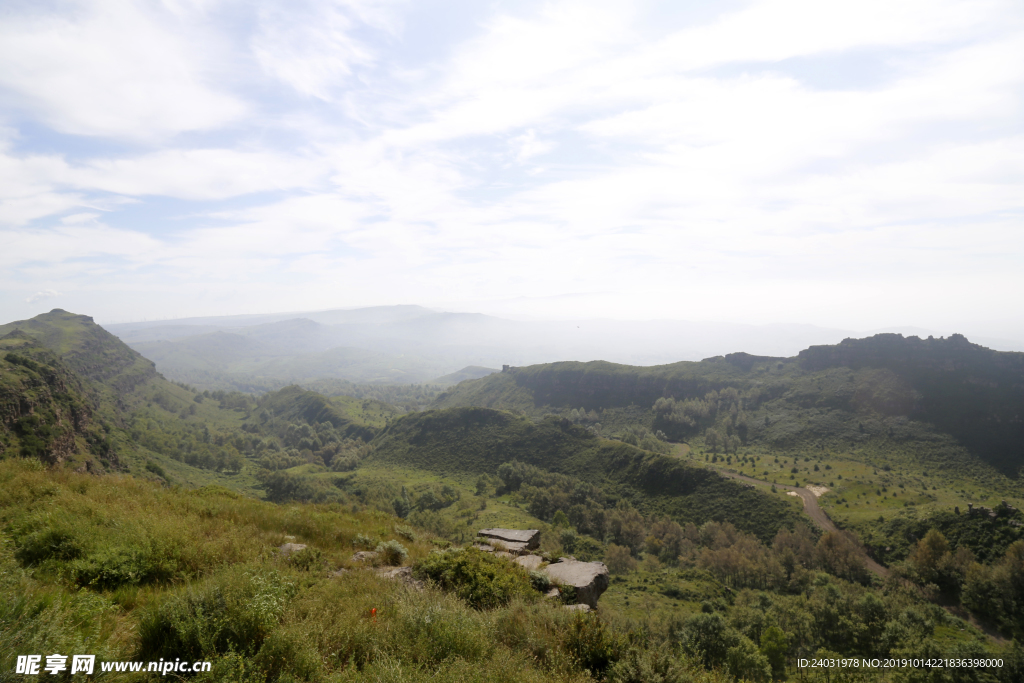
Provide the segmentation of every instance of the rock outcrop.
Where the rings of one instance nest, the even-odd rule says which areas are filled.
[[[535,549],[539,546],[540,538],[540,531],[535,529],[527,530],[493,528],[480,530],[477,534],[487,540],[492,545],[496,544],[509,552],[516,554]]]
[[[292,554],[306,549],[308,545],[288,542],[279,547],[279,550],[282,556],[287,557]]]
[[[540,570],[544,573],[556,584],[564,589],[570,587],[574,590],[577,603],[585,604],[592,608],[596,608],[597,602],[601,594],[608,588],[610,581],[608,568],[602,562],[582,562],[569,558],[561,558],[559,562],[547,566]]]
[[[378,553],[374,551],[358,551],[352,555],[351,560],[353,562],[372,562],[378,557]]]
[[[424,589],[424,582],[416,579],[413,575],[412,567],[388,567],[384,568],[379,568],[375,570],[378,576],[399,581],[413,588],[420,590]]]

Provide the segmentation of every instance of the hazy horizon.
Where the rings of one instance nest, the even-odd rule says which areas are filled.
[[[1012,304],[1024,286],[1024,4],[1010,0],[809,2],[805,0],[730,0],[718,3],[612,2],[407,2],[399,0],[121,2],[69,1],[10,5],[0,31],[0,320],[17,320],[59,307],[106,322],[412,304],[519,320],[701,321],[715,324],[804,325],[856,332],[909,328],[988,339],[1024,341],[1024,311]]]

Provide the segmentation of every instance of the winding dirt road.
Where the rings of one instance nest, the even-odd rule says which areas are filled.
[[[781,484],[774,484],[779,489],[796,494],[803,502],[805,512],[818,527],[827,532],[834,532],[839,530],[817,503],[817,497],[809,489]],[[769,487],[773,484],[744,475],[715,468],[713,468],[723,476],[743,481],[760,486]],[[864,553],[865,565],[869,570],[878,576],[884,578],[889,575],[889,570]]]

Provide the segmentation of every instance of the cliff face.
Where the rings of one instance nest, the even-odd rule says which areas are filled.
[[[0,338],[0,454],[37,458],[50,465],[80,460],[87,469],[94,470],[102,466],[117,467],[118,462],[102,427],[94,417],[86,389],[76,375],[51,351],[23,332],[17,330]]]
[[[865,367],[886,368],[901,372],[964,373],[993,386],[1003,383],[1015,383],[1020,387],[1024,381],[1024,353],[998,352],[970,342],[962,335],[954,334],[948,338],[924,339],[915,336],[905,337],[899,334],[879,334],[865,339],[847,339],[837,345],[813,346],[799,353],[798,360],[803,369],[813,371],[842,366],[857,369]]]
[[[859,340],[848,339],[837,345],[812,347],[800,353],[799,362],[804,369],[813,371],[836,367],[885,369],[898,375],[918,398],[906,408],[908,416],[933,424],[938,429],[953,436],[972,451],[1008,474],[1015,475],[1024,462],[1024,353],[997,352],[969,342],[965,337],[956,334],[944,339],[906,337],[896,334],[882,334]]]

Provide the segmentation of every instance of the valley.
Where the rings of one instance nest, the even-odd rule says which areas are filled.
[[[808,348],[789,358],[741,353],[646,367],[598,361],[517,365],[481,355],[453,374],[443,353],[432,370],[397,344],[374,355],[338,353],[339,328],[364,323],[430,331],[430,315],[409,307],[299,325],[272,320],[191,334],[198,324],[138,326],[119,339],[86,317],[59,310],[0,327],[0,555],[7,606],[0,610],[0,642],[8,653],[28,647],[92,647],[111,656],[156,656],[165,637],[216,663],[217,680],[341,680],[382,675],[390,660],[410,679],[432,668],[442,679],[465,680],[467,667],[504,666],[530,680],[627,680],[635,668],[662,671],[662,680],[820,680],[793,665],[798,656],[1001,655],[1008,666],[976,680],[1015,681],[1024,668],[1024,592],[1024,482],[1024,354],[992,351],[959,336],[923,339],[887,334]],[[353,551],[394,542],[413,571],[433,552],[466,553],[480,528],[540,529],[542,557],[603,561],[613,576],[595,614],[575,614],[528,591],[483,611],[433,585],[420,592],[361,570]],[[206,596],[231,595],[231,624],[201,637]],[[468,581],[525,581],[514,566],[488,559]],[[376,605],[395,636],[376,636],[360,611]],[[276,550],[290,537],[309,547],[299,562],[285,559]],[[248,613],[246,603],[263,594],[277,596],[264,617]],[[324,599],[349,601],[344,619],[317,610]],[[855,680],[946,680],[894,672]],[[451,631],[435,632],[422,624],[428,614],[443,615]]]

